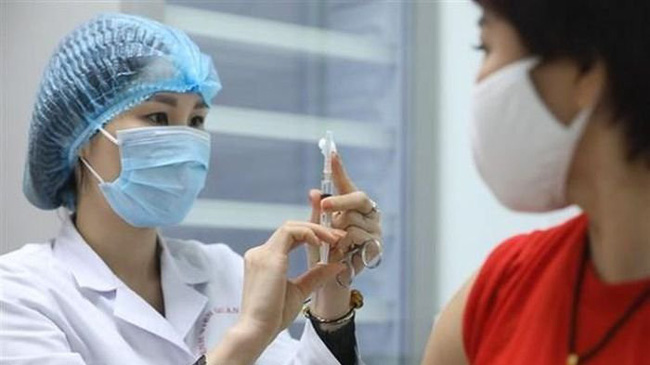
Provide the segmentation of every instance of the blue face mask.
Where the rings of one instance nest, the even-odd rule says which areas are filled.
[[[136,227],[156,227],[178,224],[185,218],[205,183],[210,155],[210,134],[190,127],[165,126],[136,128],[118,131],[116,139],[102,128],[100,132],[119,147],[121,160],[121,174],[112,182],[105,182],[84,158],[80,159],[100,182],[99,186],[108,203],[116,213],[129,224]]]

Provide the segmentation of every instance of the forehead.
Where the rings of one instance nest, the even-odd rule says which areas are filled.
[[[489,8],[483,7],[481,15],[478,22],[479,26],[483,28],[489,28],[499,24],[508,23],[506,19],[502,17],[499,13]]]

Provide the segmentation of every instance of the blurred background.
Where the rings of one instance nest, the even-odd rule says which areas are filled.
[[[152,0],[146,1],[0,1],[1,60],[0,129],[0,253],[11,251],[28,242],[42,242],[56,234],[60,220],[56,212],[40,211],[30,206],[20,191],[31,109],[42,70],[59,40],[78,24],[103,11],[124,12],[151,17],[186,31],[214,60],[224,86],[210,114],[206,129],[213,133],[213,156],[208,184],[188,217],[180,226],[164,229],[167,235],[229,244],[240,253],[263,242],[286,219],[308,219],[307,190],[319,187],[322,158],[316,143],[326,130],[332,130],[350,175],[379,205],[384,215],[385,253],[383,265],[371,272],[364,272],[353,284],[366,295],[366,306],[358,313],[357,324],[360,351],[367,364],[418,364],[435,315],[469,275],[477,269],[493,247],[508,236],[557,223],[576,213],[573,209],[549,215],[516,215],[499,206],[481,181],[473,165],[467,132],[472,85],[482,55],[473,48],[478,42],[479,8],[470,1],[310,1],[269,0],[209,1]],[[291,269],[293,276],[306,268],[303,251],[292,255]],[[300,321],[290,329],[297,337],[301,327]]]

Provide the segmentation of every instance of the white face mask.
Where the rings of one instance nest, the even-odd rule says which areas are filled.
[[[568,126],[560,122],[548,109],[538,94],[529,73],[540,61],[536,58],[526,58],[504,67],[476,85],[473,96],[472,144],[475,162],[484,180],[502,204],[516,211],[543,212],[567,207],[566,187],[569,170],[578,143],[592,112],[592,108],[587,108],[581,111]]]

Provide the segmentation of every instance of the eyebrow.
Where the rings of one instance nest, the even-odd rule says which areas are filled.
[[[177,99],[166,95],[157,94],[148,100],[150,101],[154,101],[169,105],[169,106],[176,107],[178,104]],[[194,109],[201,109],[206,108],[208,107],[206,103],[202,100],[200,100],[195,104]]]

